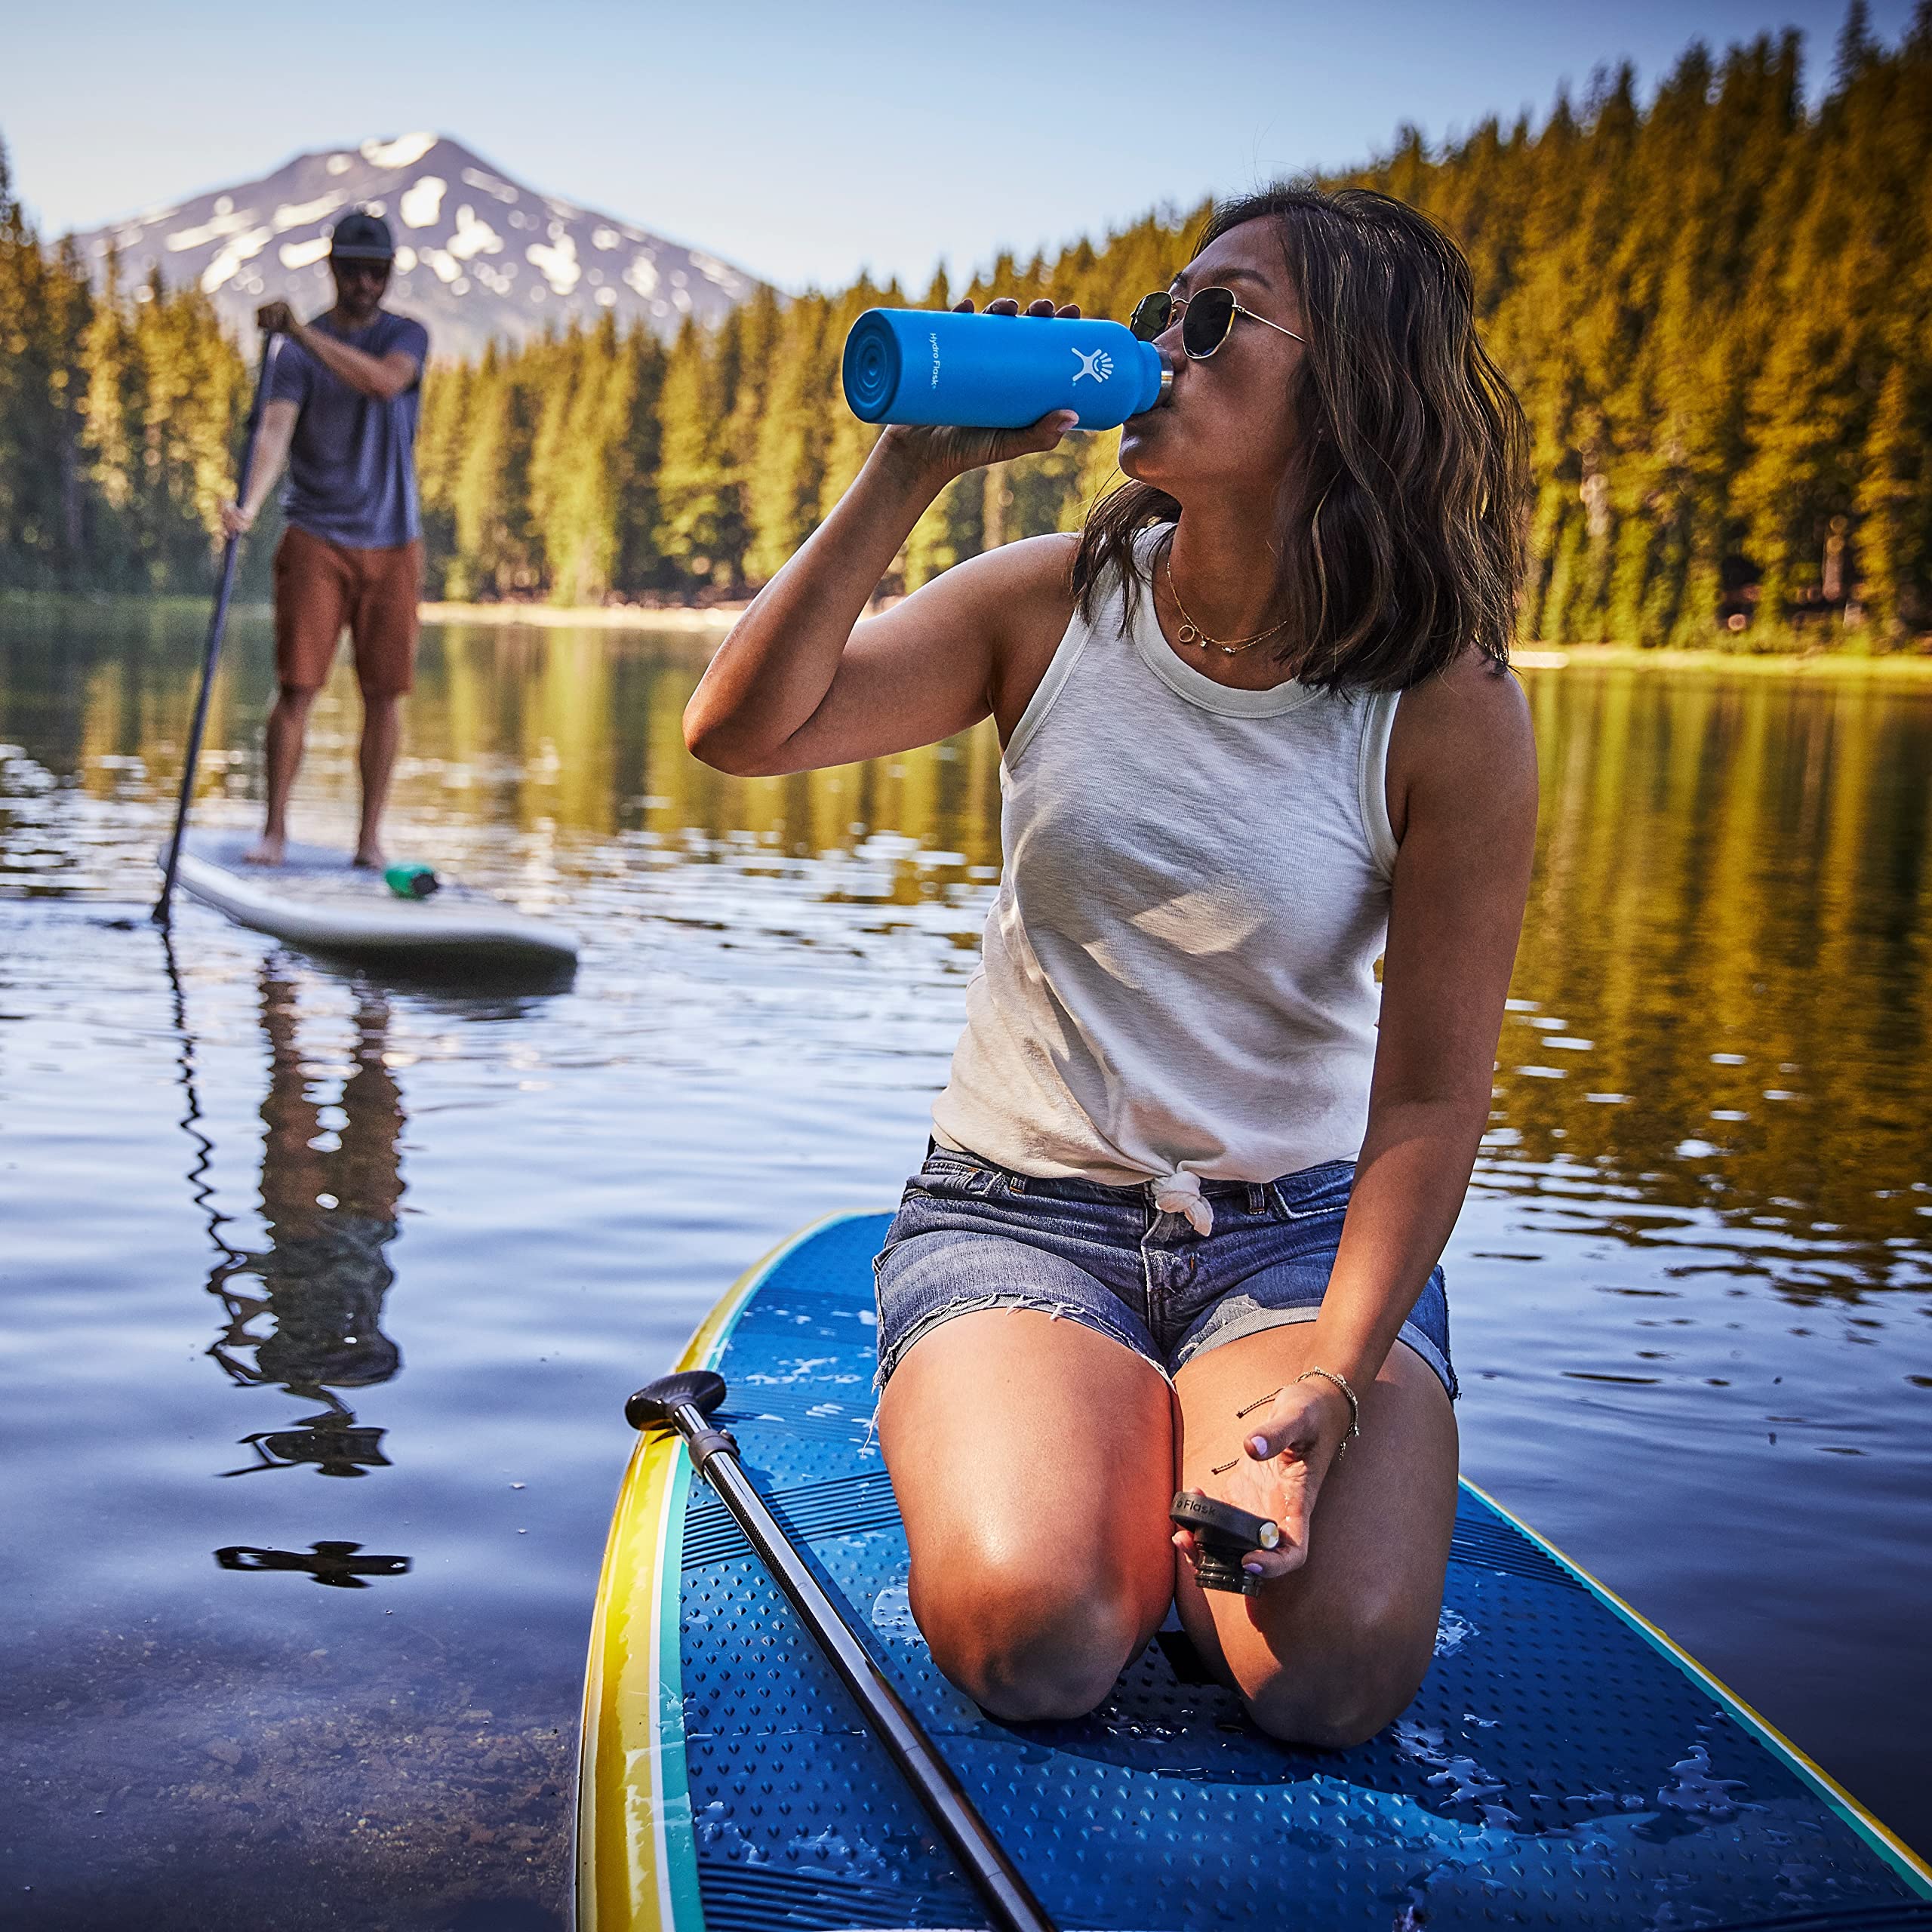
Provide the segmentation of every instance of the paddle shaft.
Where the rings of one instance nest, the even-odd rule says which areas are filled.
[[[163,884],[152,915],[155,921],[165,928],[169,925],[180,849],[186,826],[216,664],[223,638],[237,568],[240,537],[232,534],[226,539],[216,596],[205,642],[200,686],[188,741],[173,833],[165,862]],[[235,500],[245,502],[257,445],[269,377],[282,337],[272,333],[264,344],[238,475]]]
[[[899,1693],[844,1620],[743,1470],[734,1441],[690,1403],[678,1403],[669,1417],[690,1447],[694,1466],[711,1484],[792,1603],[931,1819],[988,1909],[995,1932],[1053,1932],[1051,1921]]]

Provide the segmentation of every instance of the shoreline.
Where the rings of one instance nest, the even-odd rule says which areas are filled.
[[[1875,656],[1845,651],[1807,651],[1760,653],[1596,645],[1549,645],[1518,646],[1510,651],[1512,666],[1518,669],[1624,669],[1801,676],[1837,675],[1886,679],[1932,679],[1932,654],[1909,651]]]
[[[700,632],[728,629],[749,605],[651,607],[625,605],[573,607],[545,605],[426,601],[418,607],[422,623],[472,623],[507,627],[523,625],[540,628],[571,628]]]
[[[1847,651],[1807,650],[1764,652],[1712,649],[1691,650],[1595,644],[1519,645],[1511,650],[1512,667],[1524,672],[1580,669],[1638,669],[1648,671],[1909,681],[1932,678],[1932,640],[1921,640],[1927,648],[1873,655]],[[709,606],[606,605],[573,607],[533,603],[474,603],[436,601],[419,605],[423,624],[684,634],[694,637],[721,636],[749,606],[738,602]],[[150,612],[170,607],[202,614],[208,608],[205,596],[0,589],[0,611],[40,608]],[[268,603],[251,599],[234,605],[232,614],[262,620],[272,615]]]
[[[1932,651],[1906,651],[1879,655],[1813,650],[1761,653],[1599,645],[1551,645],[1537,644],[1512,648],[1511,665],[1521,670],[1631,667],[1657,670],[1730,672],[1795,675],[1834,674],[1884,678],[1932,678]],[[419,609],[423,623],[625,630],[705,632],[727,630],[748,607],[747,604],[652,608],[635,606],[564,607],[541,605],[426,602]]]

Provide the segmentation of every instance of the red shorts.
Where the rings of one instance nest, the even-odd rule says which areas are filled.
[[[421,542],[384,549],[342,546],[292,525],[285,529],[274,561],[274,602],[278,681],[284,686],[312,692],[325,684],[343,627],[349,629],[358,684],[366,697],[401,696],[411,690],[422,575]]]

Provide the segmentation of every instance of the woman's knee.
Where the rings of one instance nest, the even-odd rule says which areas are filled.
[[[914,1613],[940,1670],[992,1715],[1016,1721],[1081,1716],[1097,1707],[1146,1641],[1161,1613],[1141,1602],[1125,1580],[1087,1578],[1084,1590],[1029,1568],[992,1564],[960,1568],[955,1581],[939,1589],[923,1589],[916,1571],[910,1592]]]
[[[1398,1718],[1417,1695],[1426,1670],[1400,1657],[1360,1652],[1297,1660],[1243,1693],[1249,1716],[1259,1729],[1281,1742],[1318,1749],[1346,1749],[1365,1743]]]

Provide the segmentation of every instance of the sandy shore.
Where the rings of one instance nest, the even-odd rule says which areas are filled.
[[[1654,671],[1900,680],[1932,680],[1932,639],[1918,639],[1912,648],[1872,657],[1848,651],[1756,653],[1745,651],[1647,649],[1629,645],[1520,645],[1512,649],[1512,662],[1524,671],[1611,666]],[[702,608],[632,606],[558,607],[546,604],[426,602],[419,608],[423,623],[685,633],[696,638],[719,638],[747,607],[737,602]],[[0,590],[0,611],[153,609],[165,605],[202,616],[208,608],[204,598]],[[263,620],[272,615],[267,605],[251,601],[235,605],[235,615]]]
[[[1678,651],[1611,645],[1539,646],[1517,646],[1511,653],[1512,663],[1524,671],[1601,666],[1672,672],[1704,671],[1755,675],[1918,678],[1932,678],[1932,653],[1904,652],[1875,657],[1841,651],[1766,653]],[[740,603],[705,608],[606,606],[575,608],[518,603],[426,603],[420,608],[423,623],[681,632],[716,637],[729,628],[746,607]]]
[[[747,607],[740,604],[702,608],[627,606],[561,607],[531,603],[468,603],[426,602],[420,606],[420,617],[425,623],[467,623],[615,629],[672,630],[706,633],[721,632],[728,629]]]
[[[1524,670],[1601,667],[1628,668],[1663,672],[1706,671],[1732,674],[1915,679],[1932,679],[1932,654],[1905,652],[1881,656],[1821,651],[1756,654],[1713,651],[1681,651],[1609,645],[1535,646],[1518,646],[1511,651],[1512,663]]]

